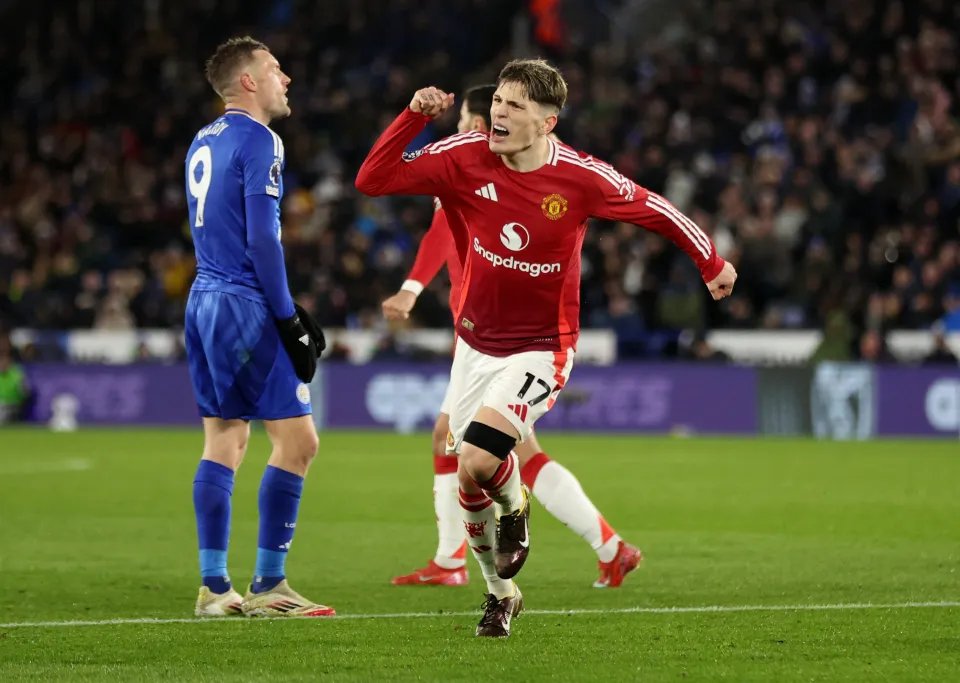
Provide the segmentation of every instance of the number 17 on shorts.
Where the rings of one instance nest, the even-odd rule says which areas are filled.
[[[451,430],[457,451],[466,427],[481,407],[488,406],[506,417],[516,429],[522,442],[527,439],[535,422],[552,407],[560,391],[566,383],[572,369],[574,352],[570,350],[563,352],[537,351],[523,352],[507,357],[494,357],[478,352],[465,343],[462,338],[458,341],[451,378]]]

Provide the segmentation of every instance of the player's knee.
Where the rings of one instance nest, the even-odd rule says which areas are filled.
[[[219,463],[236,471],[242,463],[247,448],[248,434],[237,434],[225,433],[213,438],[208,438],[204,448],[204,458]]]
[[[465,461],[461,458],[458,464],[458,480],[460,489],[466,493],[471,494],[479,492],[481,490],[476,483],[476,479],[467,468]]]
[[[285,421],[266,423],[274,448],[271,463],[293,472],[304,475],[317,454],[319,442],[318,434],[312,420],[283,420]]]
[[[236,448],[239,460],[242,461],[247,449],[250,435],[249,430],[246,430],[241,433],[237,439]]]
[[[307,430],[299,441],[298,446],[299,455],[305,464],[309,465],[316,456],[319,448],[319,438],[316,430]]]
[[[468,469],[474,470],[476,465],[488,459],[490,454],[501,461],[506,459],[517,443],[515,437],[490,426],[474,420],[468,426],[464,434],[461,455]]]

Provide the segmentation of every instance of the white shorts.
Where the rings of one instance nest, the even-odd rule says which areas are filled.
[[[447,440],[447,453],[459,453],[465,430],[482,406],[488,406],[507,418],[519,433],[521,442],[528,438],[535,422],[550,409],[569,378],[574,360],[573,349],[562,352],[542,351],[521,352],[507,357],[490,356],[473,349],[461,337],[457,342],[450,382],[443,404],[444,412],[450,415],[450,433]]]
[[[445,414],[449,416],[452,402],[452,382],[448,382],[448,385],[441,405],[440,412],[441,414]]]

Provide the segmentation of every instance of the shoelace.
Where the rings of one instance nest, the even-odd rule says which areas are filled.
[[[502,616],[497,609],[500,602],[493,594],[486,594],[484,603],[481,606],[484,611],[484,614],[481,620],[481,625],[492,625],[501,624],[503,620]]]

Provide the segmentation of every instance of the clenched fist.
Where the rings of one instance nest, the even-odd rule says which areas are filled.
[[[732,292],[737,277],[737,273],[735,269],[729,262],[725,262],[723,268],[717,277],[707,284],[709,292],[711,293],[713,299],[718,301],[730,295]]]
[[[407,290],[400,290],[398,293],[383,301],[382,306],[383,314],[386,319],[391,321],[407,319],[416,301],[417,297],[414,293]]]
[[[436,118],[441,115],[453,106],[455,96],[451,93],[449,94],[435,87],[429,87],[417,91],[414,95],[410,103],[409,108],[416,113],[421,113],[432,118]]]

